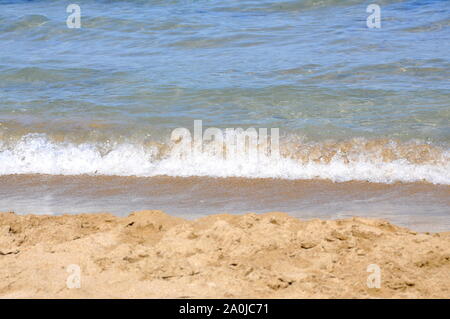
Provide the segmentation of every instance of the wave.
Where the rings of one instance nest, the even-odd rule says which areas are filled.
[[[422,182],[450,185],[450,154],[448,150],[415,142],[403,143],[387,140],[375,140],[355,139],[343,142],[316,143],[284,142],[280,145],[280,157],[276,158],[268,155],[261,155],[255,160],[250,159],[247,155],[219,158],[210,152],[206,145],[204,151],[182,158],[173,152],[174,145],[170,143],[83,143],[79,144],[53,141],[45,134],[28,134],[13,143],[5,141],[0,142],[0,175],[23,174],[76,175],[86,174],[93,175],[137,176],[147,177],[164,175],[176,177],[203,176],[225,178],[230,177],[295,179],[326,179],[337,182],[356,181],[364,181],[380,183],[409,182]]]
[[[47,16],[43,15],[35,14],[31,14],[33,15],[27,15],[15,20],[15,21],[10,24],[9,25],[6,21],[2,21],[3,25],[0,29],[4,32],[9,32],[29,30],[40,27],[44,25],[50,21],[50,20]]]

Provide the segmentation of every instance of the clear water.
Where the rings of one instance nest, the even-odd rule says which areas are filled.
[[[224,1],[188,0],[156,1],[75,1],[81,8],[81,29],[69,29],[66,25],[66,2],[46,0],[36,1],[0,1],[0,175],[20,174],[25,178],[31,174],[66,175],[110,175],[152,177],[163,175],[178,177],[194,176],[211,177],[273,178],[291,180],[330,180],[336,182],[359,181],[373,183],[423,183],[448,187],[450,180],[450,2],[446,0],[376,1],[381,7],[381,29],[369,29],[366,25],[368,1],[344,0],[321,1],[317,0],[280,1],[254,0]],[[182,161],[168,156],[162,150],[170,146],[169,133],[178,126],[192,129],[194,120],[203,120],[204,127],[279,128],[282,138],[283,160],[248,164],[243,159],[218,161],[206,156]],[[15,210],[14,196],[2,193],[1,203]],[[448,205],[440,203],[439,212],[449,213]],[[101,210],[104,200],[91,205]]]
[[[82,11],[82,29],[68,29],[66,25],[66,2],[46,1],[0,1],[0,116],[3,134],[45,133],[51,135],[75,135],[81,140],[108,136],[130,138],[148,134],[159,138],[175,127],[191,127],[194,119],[202,119],[208,127],[280,127],[283,132],[293,132],[314,140],[330,138],[369,137],[384,137],[403,140],[416,139],[448,145],[450,138],[450,58],[450,5],[448,1],[381,1],[382,29],[369,29],[366,25],[366,1],[201,1],[78,1]]]

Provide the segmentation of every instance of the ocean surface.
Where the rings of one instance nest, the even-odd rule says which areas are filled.
[[[68,28],[66,8],[70,2],[46,0],[26,1],[0,1],[0,211],[13,210],[19,213],[71,213],[104,211],[125,214],[136,209],[161,209],[183,216],[199,216],[210,213],[283,210],[305,218],[320,217],[365,216],[387,218],[400,224],[426,230],[450,230],[450,0],[376,1],[381,9],[381,28],[368,28],[366,8],[372,1],[340,0],[264,0],[214,1],[198,0],[72,1],[81,7],[81,28]],[[266,156],[251,162],[246,155],[214,157],[206,144],[203,150],[184,157],[174,156],[171,134],[176,127],[194,131],[194,120],[201,120],[204,128],[279,129],[279,158]]]

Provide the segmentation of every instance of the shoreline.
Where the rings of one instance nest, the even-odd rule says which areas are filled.
[[[158,211],[140,211],[121,218],[107,213],[50,216],[46,215],[17,215],[13,213],[0,213],[0,298],[450,298],[450,231],[439,233],[420,233],[391,224],[385,220],[355,217],[337,220],[301,220],[284,213],[274,213],[234,215],[222,214],[187,220]],[[370,264],[380,268],[380,288],[368,288],[367,281],[371,273],[367,271]],[[68,288],[68,281],[74,265],[80,269],[80,288]]]
[[[127,216],[130,212],[143,210],[149,208],[161,210],[182,218],[192,219],[219,213],[241,214],[249,212],[262,213],[280,210],[300,219],[318,218],[327,220],[348,218],[354,216],[386,219],[396,225],[423,232],[444,232],[450,230],[450,187],[421,183],[407,183],[381,184],[366,182],[350,182],[336,183],[325,180],[294,180],[196,177],[181,177],[175,178],[166,176],[146,178],[139,177],[99,176],[10,175],[0,177],[0,206],[2,211],[14,211],[19,214],[47,214],[51,215],[108,212],[118,216]]]

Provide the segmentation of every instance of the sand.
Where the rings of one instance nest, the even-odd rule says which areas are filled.
[[[0,213],[0,297],[5,298],[391,298],[450,298],[450,233],[417,233],[391,224],[383,220],[356,218],[340,220],[301,220],[282,213],[234,215],[213,215],[192,221],[174,217],[160,211],[144,211],[131,214],[127,217],[118,217],[108,214],[88,214],[53,216],[19,215],[12,213]],[[379,277],[380,288],[368,287],[367,280]]]

